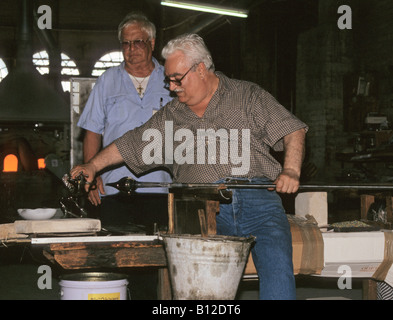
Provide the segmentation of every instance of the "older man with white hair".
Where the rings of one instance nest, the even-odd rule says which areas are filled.
[[[156,38],[156,29],[154,24],[143,14],[139,12],[130,12],[118,26],[118,36],[124,59],[120,65],[108,69],[97,81],[77,125],[85,130],[83,149],[84,153],[84,161],[87,162],[99,152],[101,148],[107,146],[126,132],[145,123],[156,112],[172,99],[169,90],[165,88],[164,77],[164,68],[153,56]],[[157,188],[144,190],[144,194],[138,193],[132,198],[119,194],[118,190],[106,184],[127,176],[142,181],[171,181],[170,173],[163,171],[158,171],[138,177],[124,165],[120,165],[101,172],[96,178],[97,188],[89,191],[88,198],[93,205],[97,207],[98,215],[104,226],[123,225],[130,223],[144,225],[149,233],[154,231],[154,222],[162,226],[166,224],[167,210],[167,190]]]

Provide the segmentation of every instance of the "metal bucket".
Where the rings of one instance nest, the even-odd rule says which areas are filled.
[[[173,298],[177,300],[232,300],[235,298],[237,291],[246,263],[248,259],[251,246],[255,238],[253,237],[246,238],[222,236],[217,235],[205,237],[198,235],[162,235],[165,245],[172,288]]]
[[[59,284],[61,288],[60,294],[61,300],[127,300],[128,294],[128,281],[125,275],[113,273],[93,272],[88,273],[82,273],[70,274],[62,276]]]

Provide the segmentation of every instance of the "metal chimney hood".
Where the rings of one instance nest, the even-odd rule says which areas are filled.
[[[44,78],[35,68],[32,61],[32,41],[33,19],[33,8],[31,0],[21,0],[21,18],[18,35],[16,66],[0,83],[0,123],[41,123],[45,124],[70,123],[70,113],[68,105],[63,97],[50,86]]]

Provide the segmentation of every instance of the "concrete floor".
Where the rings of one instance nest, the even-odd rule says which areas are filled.
[[[65,272],[51,265],[52,279],[52,284],[51,289],[39,289],[38,284],[39,280],[43,273],[38,273],[38,269],[40,265],[49,265],[47,261],[36,252],[32,252],[28,249],[24,248],[0,248],[0,300],[60,300],[60,288],[58,276]],[[339,290],[337,287],[337,279],[306,276],[296,276],[297,288],[297,300],[317,299],[330,300],[345,299],[358,300],[362,300],[362,288],[360,280],[353,279],[351,290]],[[154,283],[154,273],[146,272],[142,270],[129,269],[124,271],[128,276],[129,286],[132,300],[146,300],[156,299],[155,290],[154,285],[145,285],[152,281],[152,275]],[[258,281],[250,280],[240,282],[237,300],[258,300]]]

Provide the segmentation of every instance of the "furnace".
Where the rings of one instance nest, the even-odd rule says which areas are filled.
[[[35,68],[32,61],[33,5],[32,1],[20,0],[20,23],[18,27],[17,48],[17,55],[15,66],[0,84],[0,191],[2,195],[0,202],[0,221],[7,222],[15,217],[17,208],[58,207],[58,201],[62,185],[61,178],[51,172],[68,172],[69,168],[70,146],[69,138],[70,116],[69,106],[63,92],[56,90],[57,86],[49,83]],[[60,81],[57,87],[61,88]]]

